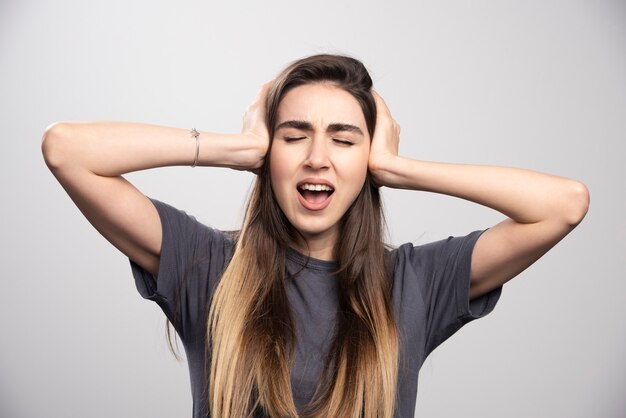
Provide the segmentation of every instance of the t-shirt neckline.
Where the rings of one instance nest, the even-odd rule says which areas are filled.
[[[336,271],[339,265],[337,261],[333,260],[323,260],[311,257],[309,257],[290,247],[289,246],[287,253],[287,258],[301,266],[308,268],[319,270],[328,271]]]

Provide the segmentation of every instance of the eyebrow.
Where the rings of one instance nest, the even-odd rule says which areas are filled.
[[[355,125],[343,123],[332,123],[328,125],[326,132],[350,132],[358,134],[364,137],[364,135],[361,129]],[[292,128],[307,131],[313,131],[314,129],[311,123],[307,121],[299,120],[289,120],[279,124],[276,128],[276,132],[277,131],[283,128]]]

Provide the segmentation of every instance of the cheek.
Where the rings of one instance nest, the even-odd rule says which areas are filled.
[[[344,176],[348,178],[354,179],[361,187],[364,182],[367,174],[368,169],[368,165],[369,149],[365,148],[366,149],[359,150],[359,152],[346,157],[340,164],[344,169]]]
[[[286,187],[287,181],[289,178],[289,168],[288,159],[285,159],[283,154],[279,152],[272,152],[270,160],[270,176],[272,187],[275,193],[278,197],[284,193],[283,191]]]

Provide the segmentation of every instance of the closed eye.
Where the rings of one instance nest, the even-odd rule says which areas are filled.
[[[305,137],[283,137],[283,139],[287,142],[294,142],[303,139],[305,139]]]
[[[349,146],[355,144],[352,142],[347,140],[335,138],[333,138],[333,142],[334,141],[339,144]]]

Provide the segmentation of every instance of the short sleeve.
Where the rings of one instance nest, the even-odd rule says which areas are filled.
[[[158,273],[156,277],[129,258],[129,260],[136,287],[141,297],[156,302],[161,308],[183,340],[205,330],[208,304],[226,263],[230,259],[232,248],[232,237],[226,233],[212,228],[201,223],[193,216],[166,203],[150,198],[159,215],[162,229],[162,240]]]
[[[474,231],[465,236],[451,236],[446,239],[410,248],[409,260],[413,271],[418,273],[419,290],[424,307],[425,317],[425,354],[427,355],[467,323],[476,319],[484,317],[492,311],[500,298],[502,286],[491,291],[470,301],[469,296],[471,262],[473,249],[478,239],[485,230]]]

